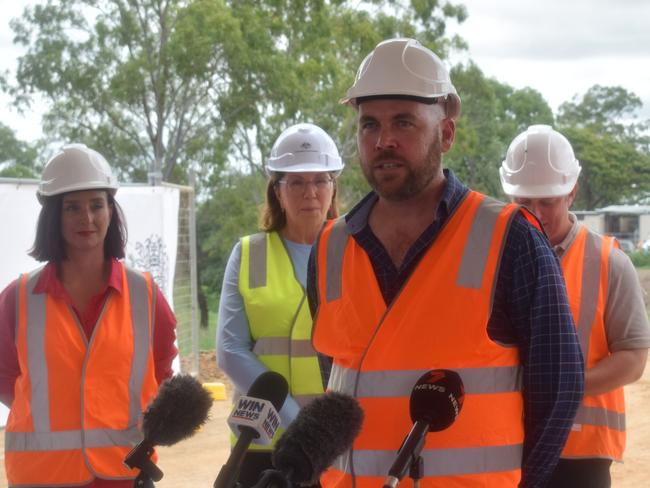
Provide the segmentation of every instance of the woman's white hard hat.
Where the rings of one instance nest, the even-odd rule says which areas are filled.
[[[277,139],[272,149],[271,154],[267,161],[266,168],[267,173],[282,172],[329,172],[340,173],[344,166],[335,143],[325,131],[316,125],[308,123],[301,123],[292,126],[283,131]]]
[[[47,162],[43,171],[37,192],[38,199],[42,202],[43,198],[74,191],[100,189],[105,189],[114,196],[118,188],[118,182],[105,158],[99,153],[83,144],[70,144],[65,146]]]

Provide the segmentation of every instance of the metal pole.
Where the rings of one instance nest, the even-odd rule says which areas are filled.
[[[189,213],[189,235],[190,277],[191,315],[191,326],[192,348],[192,369],[191,373],[196,377],[199,373],[199,345],[198,322],[198,294],[197,271],[196,229],[195,208],[195,172],[190,168],[189,175],[189,181],[191,189],[188,205]]]

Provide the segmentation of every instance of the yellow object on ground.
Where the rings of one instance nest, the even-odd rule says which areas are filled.
[[[203,387],[207,389],[211,394],[214,400],[226,400],[226,391],[225,384],[221,382],[209,382],[207,383],[203,383]]]

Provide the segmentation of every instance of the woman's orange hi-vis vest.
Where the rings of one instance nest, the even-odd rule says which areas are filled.
[[[450,218],[392,304],[386,308],[367,253],[347,234],[344,218],[324,228],[317,245],[317,277],[319,300],[313,339],[316,350],[334,359],[328,388],[357,397],[365,413],[362,429],[351,450],[337,460],[321,479],[324,487],[374,488],[382,485],[404,437],[412,426],[409,411],[409,398],[416,379],[432,368],[448,368],[460,373],[466,394],[462,411],[453,425],[446,430],[428,434],[422,454],[424,465],[423,487],[458,488],[472,486],[503,488],[517,486],[521,477],[521,463],[524,434],[520,360],[517,348],[499,345],[490,339],[486,330],[491,311],[492,295],[505,236],[518,207],[501,203],[474,192],[469,193]],[[411,480],[405,479],[400,486],[412,486]]]
[[[585,363],[585,370],[593,367],[610,354],[607,339],[604,321],[605,305],[607,294],[610,255],[616,244],[613,238],[596,234],[587,230],[584,226],[580,225],[576,238],[561,259],[561,264],[567,288],[568,295]],[[624,392],[622,387],[600,395],[585,395],[562,454],[562,458],[605,458],[621,461],[625,444],[625,415]]]
[[[150,276],[123,267],[123,293],[110,292],[91,337],[87,339],[74,313],[63,300],[53,298],[45,293],[32,293],[41,270],[19,278],[16,344],[21,374],[16,382],[15,397],[9,415],[5,437],[5,464],[9,487],[34,486],[66,486],[86,484],[96,477],[107,479],[134,479],[139,472],[123,465],[123,460],[133,446],[143,438],[138,425],[141,414],[157,391],[152,350],[154,295]]]

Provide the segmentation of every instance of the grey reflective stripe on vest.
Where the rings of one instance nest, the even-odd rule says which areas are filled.
[[[327,244],[326,269],[326,301],[329,302],[340,298],[342,290],[343,264],[344,253],[349,234],[344,217],[340,217],[332,226]]]
[[[129,429],[125,430],[102,429],[98,430],[52,431],[49,414],[48,375],[45,350],[46,293],[35,294],[31,293],[41,271],[30,274],[27,284],[27,338],[28,364],[31,386],[31,404],[34,432],[6,432],[6,450],[13,451],[47,450],[48,445],[51,450],[88,447],[110,447],[116,445],[129,446],[141,439],[143,435],[136,429],[141,413],[140,397],[146,371],[151,342],[147,282],[143,275],[126,267],[126,271],[131,307],[131,317],[134,344],[132,365],[128,384],[129,392]],[[82,378],[83,383],[88,356],[86,356]],[[103,317],[106,303],[98,321]],[[84,397],[79,408],[83,409]]]
[[[469,234],[464,247],[460,266],[456,280],[457,286],[465,288],[479,289],[482,285],[485,269],[489,254],[494,231],[497,220],[505,204],[489,197],[485,197],[480,204],[475,214]]]
[[[131,310],[131,319],[133,334],[133,352],[129,384],[129,417],[128,426],[137,426],[141,413],[140,392],[141,392],[146,372],[150,349],[152,344],[150,317],[147,282],[146,278],[139,272],[127,267],[126,274],[129,291]]]
[[[14,452],[37,451],[52,451],[111,446],[116,445],[128,446],[136,444],[142,440],[143,436],[136,426],[126,430],[96,429],[83,431],[79,430],[50,432],[42,432],[37,434],[20,432],[5,432],[5,450]]]
[[[585,362],[589,354],[590,338],[597,309],[601,282],[601,252],[603,241],[601,237],[590,232],[587,232],[585,244],[583,261],[581,298],[578,323],[577,324],[577,332],[582,350]]]
[[[577,424],[582,424],[607,427],[614,430],[625,431],[626,425],[625,414],[598,407],[588,407],[584,405],[581,405],[575,418],[574,423]]]
[[[424,462],[424,476],[443,476],[486,473],[511,471],[520,469],[523,449],[523,445],[518,445],[436,449],[424,449],[421,454]],[[390,450],[357,450],[340,457],[332,464],[335,468],[348,474],[352,474],[349,457],[352,456],[355,476],[364,476],[385,477],[396,456],[396,451]]]
[[[312,345],[310,340],[290,340],[286,337],[261,337],[256,342],[252,352],[258,355],[289,355],[294,358],[299,357],[315,357],[316,353]]]
[[[332,390],[361,398],[366,397],[390,397],[409,396],[412,387],[420,376],[429,370],[390,370],[361,372],[334,364],[331,371],[328,388]],[[517,366],[509,367],[461,368],[453,368],[461,377],[466,394],[487,394],[519,391],[522,389],[521,368]]]
[[[267,258],[267,233],[257,233],[249,237],[249,288],[252,289],[266,286]]]
[[[48,385],[48,374],[46,362],[45,330],[46,324],[46,293],[33,294],[32,291],[37,282],[42,270],[40,269],[29,274],[26,291],[27,311],[27,338],[28,355],[27,359],[30,377],[32,414],[34,431],[50,432],[49,394]]]

